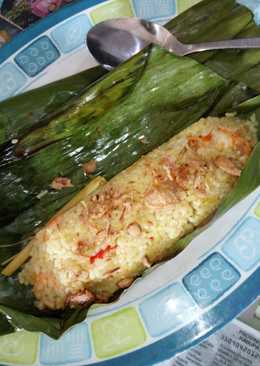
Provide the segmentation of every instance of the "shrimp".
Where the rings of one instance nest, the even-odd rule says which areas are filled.
[[[228,158],[224,156],[220,156],[216,158],[215,163],[217,166],[225,172],[233,176],[240,176],[241,172],[241,171],[235,164],[232,160],[231,158]]]

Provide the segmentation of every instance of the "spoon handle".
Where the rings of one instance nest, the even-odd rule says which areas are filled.
[[[223,41],[209,42],[194,44],[185,44],[185,48],[184,55],[187,55],[192,53],[210,50],[225,49],[241,49],[260,48],[260,37],[256,37],[258,38],[251,38],[239,39],[227,40]]]

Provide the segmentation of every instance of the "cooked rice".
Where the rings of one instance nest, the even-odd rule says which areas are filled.
[[[31,284],[40,308],[61,309],[68,306],[84,305],[91,302],[107,302],[116,291],[126,287],[150,265],[176,254],[177,249],[175,242],[198,226],[214,212],[223,198],[230,192],[248,158],[255,143],[254,132],[248,123],[229,118],[209,118],[201,120],[174,137],[162,146],[143,157],[133,165],[116,176],[109,182],[87,198],[54,219],[35,236],[30,260],[24,267],[19,276],[20,281],[25,284]]]

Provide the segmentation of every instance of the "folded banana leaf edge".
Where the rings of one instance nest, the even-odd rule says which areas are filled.
[[[30,236],[76,194],[94,176],[86,176],[80,166],[93,158],[97,163],[96,175],[101,175],[108,179],[200,118],[208,115],[221,116],[228,112],[251,120],[257,127],[260,141],[260,50],[236,50],[207,52],[189,57],[179,58],[153,45],[107,75],[98,67],[0,103],[0,264],[4,262],[22,249]],[[182,42],[194,42],[242,37],[260,36],[260,29],[255,25],[251,11],[232,0],[204,0],[171,21],[167,26]],[[86,319],[88,309],[67,310],[59,312],[40,312],[34,305],[35,300],[30,287],[21,285],[16,274],[11,277],[0,276],[0,336],[22,329],[42,332],[57,340],[69,327]],[[220,206],[213,221],[260,186],[260,142],[258,142],[236,186]],[[50,184],[56,176],[65,176],[71,179],[74,186],[57,192],[50,188]],[[206,227],[202,227],[178,241],[176,248],[179,253],[189,242]]]

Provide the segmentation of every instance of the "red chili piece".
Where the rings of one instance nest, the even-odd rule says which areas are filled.
[[[115,246],[107,245],[104,249],[100,249],[95,255],[90,256],[90,263],[92,264],[98,259],[103,259],[106,253],[116,248],[116,244]]]

